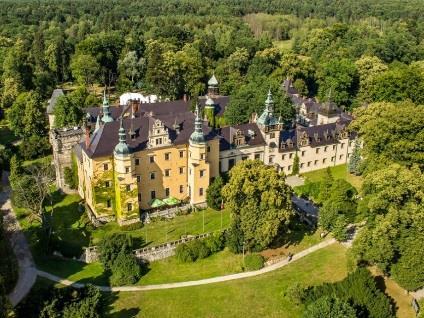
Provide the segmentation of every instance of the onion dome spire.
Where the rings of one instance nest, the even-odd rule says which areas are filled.
[[[109,101],[107,97],[106,96],[106,89],[104,90],[103,99],[103,103],[102,108],[103,112],[102,121],[105,123],[112,122],[113,120],[112,116],[111,115]]]
[[[129,154],[130,152],[129,148],[126,141],[126,132],[123,126],[123,119],[121,116],[120,123],[120,127],[118,132],[119,138],[119,142],[115,147],[114,152],[115,156],[124,156]]]
[[[196,104],[196,110],[195,127],[194,131],[191,135],[190,137],[190,141],[193,143],[203,143],[205,142],[205,138],[203,132],[203,122],[200,116],[199,106],[200,105]]]

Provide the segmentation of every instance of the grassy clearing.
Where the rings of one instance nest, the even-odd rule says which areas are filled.
[[[300,317],[303,308],[291,302],[284,294],[288,287],[298,282],[305,286],[337,281],[342,279],[347,275],[345,248],[340,245],[336,244],[312,254],[283,268],[270,273],[246,279],[208,285],[174,289],[143,292],[135,292],[108,294],[110,305],[107,309],[110,317],[186,317],[288,317],[293,318]]]
[[[362,179],[360,176],[356,176],[352,175],[347,171],[347,167],[345,163],[341,165],[337,165],[337,166],[330,167],[331,172],[334,179],[344,179],[350,183],[359,191],[362,185]],[[312,182],[321,181],[323,178],[325,174],[326,169],[322,169],[310,172],[309,172],[302,174],[305,178],[306,179]]]
[[[291,39],[288,40],[276,41],[273,42],[274,47],[278,48],[279,49],[283,52],[290,52],[292,49],[293,44],[293,40]]]

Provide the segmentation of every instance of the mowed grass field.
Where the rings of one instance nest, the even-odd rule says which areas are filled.
[[[279,270],[255,277],[227,282],[192,287],[140,292],[124,292],[107,294],[109,304],[106,309],[108,313],[107,317],[121,318],[134,317],[170,317],[174,318],[205,317],[211,318],[220,317],[237,317],[252,318],[263,317],[294,318],[301,316],[303,308],[293,303],[285,294],[288,288],[297,282],[304,286],[320,284],[324,282],[334,282],[342,279],[347,275],[346,254],[346,249],[337,243],[326,248],[311,254]]]
[[[359,176],[355,176],[351,174],[347,171],[347,165],[345,164],[330,167],[331,173],[334,179],[344,179],[351,184],[359,191],[362,185],[362,178]],[[314,171],[301,174],[309,181],[314,182],[321,181],[324,177],[326,169],[322,169]]]

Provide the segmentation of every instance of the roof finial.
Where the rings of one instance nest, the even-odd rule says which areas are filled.
[[[106,87],[105,87],[103,95],[103,102],[102,109],[103,113],[102,120],[104,123],[111,122],[113,121],[113,118],[112,118],[109,106],[109,101],[107,97],[106,96]]]

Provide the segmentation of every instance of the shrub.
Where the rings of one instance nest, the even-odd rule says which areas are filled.
[[[223,233],[221,232],[217,232],[215,233],[214,233],[205,239],[204,241],[206,245],[209,249],[211,253],[212,254],[216,253],[220,251],[224,248],[225,242],[225,238]]]
[[[115,234],[117,233],[106,236],[99,244],[100,261],[102,262],[106,269],[111,269],[112,266],[115,260],[120,253],[123,253],[127,255],[132,255],[132,239],[130,235],[124,234]]]
[[[232,226],[229,230],[226,231],[225,238],[225,243],[229,250],[234,253],[240,253],[242,252],[243,244],[243,234],[241,230],[236,226]]]
[[[337,298],[332,298],[328,296],[325,296],[320,298],[314,302],[308,305],[303,315],[304,318],[319,318],[323,317],[342,318],[356,318],[357,316],[356,310],[346,301],[341,300]]]
[[[244,269],[248,271],[251,271],[258,270],[264,267],[264,258],[262,255],[258,254],[249,254],[245,256],[244,263]]]
[[[123,252],[120,252],[113,263],[111,269],[112,274],[110,278],[111,285],[114,286],[128,285],[136,283],[140,279],[141,275],[141,268],[133,254],[127,254]]]
[[[216,210],[218,210],[221,208],[221,204],[222,200],[221,190],[224,185],[224,182],[222,177],[218,176],[214,180],[209,186],[206,191],[207,198],[206,196],[207,204],[208,206]]]
[[[78,178],[76,177],[74,172],[72,168],[70,167],[65,167],[64,170],[64,178],[65,182],[69,187],[71,189],[77,189],[78,185]]]
[[[202,259],[208,257],[210,254],[210,250],[202,240],[201,240],[196,239],[191,241],[186,245],[188,245],[195,260],[198,259]]]
[[[193,255],[190,247],[185,243],[178,245],[175,251],[175,255],[178,261],[185,263],[192,262],[196,261],[195,260],[195,259],[194,255]]]
[[[297,282],[293,283],[295,284],[289,286],[286,291],[285,296],[295,304],[299,305],[301,304],[303,300],[305,295],[304,288]]]

